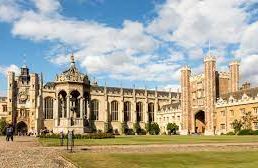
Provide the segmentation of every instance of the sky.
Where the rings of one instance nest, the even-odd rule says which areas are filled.
[[[217,58],[217,70],[227,72],[229,63],[233,60],[239,60],[241,64],[240,68],[241,82],[250,81],[254,86],[258,84],[258,31],[258,0],[146,0],[25,0],[0,0],[0,95],[6,95],[7,86],[6,76],[7,71],[13,71],[19,74],[19,68],[26,63],[32,72],[44,74],[44,83],[54,80],[55,76],[69,67],[69,58],[72,52],[75,57],[77,66],[81,72],[87,74],[92,81],[97,80],[100,85],[117,86],[142,88],[175,89],[180,88],[180,67],[187,65],[191,66],[193,75],[203,72],[203,59],[209,53]]]

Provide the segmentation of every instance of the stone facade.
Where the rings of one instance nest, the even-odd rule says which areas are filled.
[[[228,72],[218,72],[216,68],[216,58],[209,55],[204,60],[204,73],[197,75],[193,75],[190,67],[186,66],[181,69],[181,92],[176,92],[129,88],[123,88],[103,86],[98,86],[96,82],[91,83],[86,75],[79,72],[75,65],[74,57],[72,55],[69,69],[56,76],[55,81],[44,83],[42,74],[30,73],[27,66],[21,67],[21,75],[17,76],[12,72],[8,72],[8,79],[7,98],[0,98],[0,117],[5,119],[9,122],[13,122],[19,130],[32,131],[39,132],[40,129],[46,128],[56,133],[63,131],[73,130],[77,133],[82,133],[100,130],[104,131],[111,130],[121,133],[122,125],[126,125],[128,129],[133,129],[134,122],[139,124],[143,130],[148,122],[156,122],[160,125],[161,133],[167,132],[166,127],[168,123],[176,123],[179,127],[180,134],[185,135],[193,133],[200,133],[206,135],[211,135],[225,133],[233,130],[231,123],[236,119],[241,119],[245,112],[251,112],[254,116],[258,116],[258,88],[251,88],[250,83],[244,83],[241,88],[239,85],[239,68],[240,64],[237,60],[230,63]],[[253,126],[254,130],[258,128],[258,122],[254,121]]]
[[[12,72],[8,72],[8,85],[7,98],[2,103],[7,104],[7,112],[0,112],[1,115],[5,115],[6,119],[20,129],[19,131],[39,132],[40,129],[46,128],[54,133],[65,132],[69,130],[73,130],[77,133],[84,133],[99,130],[106,131],[111,129],[121,133],[121,127],[125,122],[129,129],[133,129],[133,124],[138,122],[143,130],[146,123],[156,121],[156,115],[160,108],[164,105],[179,101],[179,93],[142,89],[137,89],[119,88],[104,86],[98,86],[96,82],[92,83],[89,81],[88,76],[79,72],[75,65],[74,57],[71,55],[70,65],[69,69],[56,76],[55,81],[43,84],[43,74],[30,73],[27,66],[21,67],[21,75],[17,76]]]
[[[204,73],[199,75],[191,75],[191,71],[190,67],[183,67],[181,70],[181,87],[182,95],[180,104],[172,106],[164,106],[159,113],[158,121],[161,126],[165,125],[168,123],[163,124],[168,120],[162,120],[162,116],[168,117],[168,119],[171,123],[170,117],[175,116],[181,116],[181,121],[176,123],[180,126],[180,134],[185,135],[191,133],[201,133],[207,135],[219,134],[233,131],[231,123],[236,119],[241,119],[245,112],[252,112],[253,117],[258,115],[258,88],[251,88],[249,83],[244,83],[242,87],[239,87],[239,68],[240,64],[237,60],[229,64],[229,72],[218,72],[216,69],[216,61],[215,57],[209,55],[204,60]],[[254,121],[253,125],[253,129],[258,129],[258,122]]]

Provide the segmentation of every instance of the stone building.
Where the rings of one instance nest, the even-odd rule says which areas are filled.
[[[246,112],[251,112],[253,116],[258,116],[258,88],[251,88],[250,83],[245,83],[241,88],[239,85],[239,68],[240,64],[238,61],[234,61],[229,64],[229,72],[220,72],[216,70],[216,58],[212,56],[207,56],[204,60],[204,73],[197,75],[192,75],[191,68],[187,66],[181,69],[181,103],[168,105],[162,107],[160,112],[158,112],[157,120],[163,131],[167,131],[163,128],[168,122],[174,122],[174,116],[181,116],[180,129],[180,134],[201,133],[207,135],[211,135],[225,133],[233,130],[232,123],[237,118],[239,121]],[[258,129],[258,122],[254,121],[253,125],[253,129]]]
[[[41,129],[46,128],[56,133],[63,131],[73,130],[77,133],[84,133],[99,130],[106,131],[111,129],[121,133],[122,125],[126,125],[129,129],[133,128],[134,123],[138,123],[144,130],[146,123],[153,122],[157,122],[161,128],[161,133],[166,132],[166,127],[168,123],[176,123],[179,127],[180,134],[185,135],[192,133],[200,133],[206,135],[211,135],[224,133],[232,131],[232,122],[236,119],[240,119],[247,112],[251,112],[253,116],[258,116],[258,88],[251,88],[250,83],[244,83],[240,88],[239,79],[240,81],[239,69],[240,63],[237,61],[230,62],[228,72],[218,72],[216,66],[216,58],[210,55],[204,58],[204,73],[197,75],[192,75],[192,71],[190,67],[186,66],[181,69],[181,92],[162,91],[142,89],[100,86],[95,82],[90,82],[87,75],[80,73],[75,64],[74,57],[71,56],[69,68],[60,74],[56,76],[55,81],[44,83],[42,74],[30,73],[27,66],[21,66],[21,73],[18,77],[12,72],[8,72],[8,79],[7,98],[0,98],[0,117],[14,123],[18,131],[33,131],[37,132]],[[258,129],[258,122],[254,121],[253,125],[253,129]]]
[[[174,102],[179,102],[179,93],[142,89],[137,89],[119,88],[103,86],[98,86],[96,82],[92,83],[89,80],[87,75],[80,73],[75,64],[73,54],[70,59],[70,68],[57,75],[53,82],[44,83],[42,74],[30,73],[28,66],[22,66],[20,75],[16,76],[14,72],[8,72],[8,81],[7,98],[1,103],[6,104],[6,112],[0,112],[9,122],[13,122],[18,131],[25,132],[25,131],[34,132],[46,128],[54,133],[65,132],[69,130],[75,130],[75,133],[82,133],[99,130],[105,131],[111,129],[121,133],[122,124],[126,124],[128,128],[133,128],[133,123],[138,123],[144,130],[146,123],[156,121],[156,114],[163,105],[170,104]]]

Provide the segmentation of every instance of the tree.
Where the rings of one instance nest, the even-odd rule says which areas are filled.
[[[247,114],[246,112],[242,118],[243,124],[244,129],[252,130],[252,123],[257,120],[257,117],[253,116],[251,112],[247,112]]]
[[[234,133],[237,134],[241,131],[241,129],[243,126],[243,122],[240,120],[235,119],[232,123],[233,129],[234,129]]]
[[[5,131],[7,124],[7,122],[5,120],[1,119],[0,120],[0,135],[5,135]]]
[[[175,135],[178,130],[179,130],[179,126],[174,123],[168,123],[167,126],[167,131],[170,133],[168,134],[172,134]]]
[[[158,135],[160,131],[159,125],[156,123],[152,123],[148,126],[150,126],[149,129],[149,133],[152,135]]]
[[[133,124],[134,132],[138,134],[141,133],[141,128],[139,123],[137,122]]]

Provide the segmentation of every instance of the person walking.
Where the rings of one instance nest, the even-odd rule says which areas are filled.
[[[8,142],[10,138],[12,142],[13,140],[13,127],[11,125],[8,125],[7,129],[6,127],[6,139]]]

